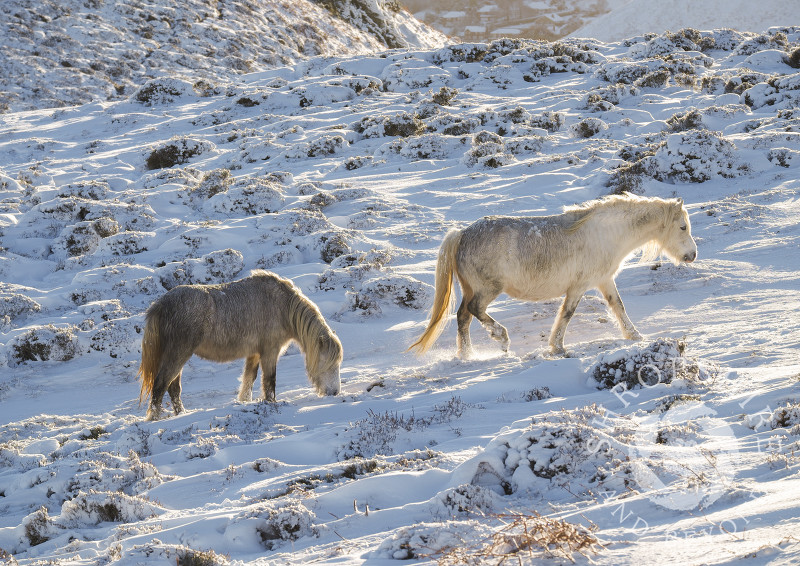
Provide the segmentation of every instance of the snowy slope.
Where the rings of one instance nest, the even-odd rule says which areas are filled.
[[[212,564],[392,564],[401,557],[424,563],[497,563],[503,556],[526,563],[669,564],[792,564],[800,560],[798,539],[800,322],[800,228],[800,75],[795,67],[800,28],[787,28],[764,35],[726,30],[659,36],[625,44],[580,40],[553,43],[513,41],[311,59],[198,89],[192,80],[159,77],[120,100],[3,114],[0,141],[0,560],[14,564],[174,564],[203,559]],[[431,353],[418,359],[404,350],[425,327],[437,254],[443,234],[487,214],[544,214],[624,188],[650,196],[685,198],[700,255],[693,265],[629,262],[616,280],[629,314],[646,338],[638,344],[623,340],[599,295],[586,295],[566,332],[567,358],[547,354],[547,337],[559,301],[528,304],[501,296],[488,311],[509,329],[512,351],[506,356],[476,323],[472,328],[476,358],[457,360],[452,323]],[[278,362],[277,403],[234,402],[242,363],[215,364],[192,358],[183,372],[185,414],[145,423],[136,379],[144,309],[175,284],[229,281],[263,267],[290,278],[317,304],[344,344],[341,396],[319,398],[308,385],[300,352],[292,347]],[[637,385],[636,373],[644,367],[658,367],[660,379]]]
[[[593,20],[570,34],[570,37],[580,37],[595,38],[605,42],[619,41],[632,37],[652,33],[660,34],[666,31],[675,31],[685,28],[705,29],[726,28],[763,32],[774,26],[794,25],[800,12],[800,0],[764,0],[756,3],[745,0],[634,0]]]
[[[125,98],[149,78],[168,76],[209,84],[233,81],[243,73],[290,64],[315,56],[373,53],[391,47],[435,47],[444,44],[444,36],[414,19],[408,12],[387,6],[385,2],[340,2],[330,9],[309,0],[244,0],[233,2],[194,0],[167,5],[141,0],[131,2],[67,0],[57,2],[1,1],[0,9],[5,25],[0,28],[0,42],[4,49],[4,62],[0,69],[0,111],[45,108]]]

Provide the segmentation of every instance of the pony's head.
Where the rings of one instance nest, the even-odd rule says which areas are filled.
[[[691,263],[697,258],[697,246],[691,235],[691,226],[689,217],[682,198],[664,200],[666,209],[664,217],[664,228],[657,237],[658,246],[676,265],[681,262]]]
[[[340,379],[339,370],[343,356],[341,343],[335,333],[327,324],[318,308],[290,283],[293,294],[289,304],[290,325],[293,329],[295,338],[304,354],[307,375],[312,384],[320,395],[337,395],[340,391]]]
[[[316,357],[307,352],[306,359],[306,365],[309,378],[320,395],[338,395],[341,389],[340,376],[340,367],[343,356],[342,345],[335,333],[327,328],[328,332],[320,332],[317,340]]]

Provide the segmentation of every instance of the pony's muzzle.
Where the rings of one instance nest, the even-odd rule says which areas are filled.
[[[696,261],[695,260],[697,256],[697,252],[695,251],[691,251],[693,252],[688,253],[683,256],[683,261],[687,263],[692,263],[690,262]]]

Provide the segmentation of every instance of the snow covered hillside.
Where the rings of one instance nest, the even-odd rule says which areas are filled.
[[[0,134],[0,564],[396,564],[398,559],[445,564],[521,563],[640,564],[794,564],[800,560],[800,400],[800,226],[800,26],[761,33],[687,30],[619,43],[579,40],[550,43],[520,40],[321,57],[231,78],[210,69],[164,73],[113,101],[4,113]],[[488,310],[511,334],[510,354],[473,324],[474,360],[455,359],[455,325],[448,326],[432,352],[418,359],[404,351],[426,325],[438,249],[445,232],[488,214],[556,214],[563,206],[625,191],[685,200],[700,255],[693,265],[629,262],[616,280],[629,314],[646,339],[625,342],[598,294],[584,297],[566,334],[567,357],[550,357],[546,339],[560,301],[527,304],[501,296]],[[309,386],[299,350],[291,347],[278,363],[277,403],[234,401],[242,362],[216,364],[193,358],[183,370],[185,414],[145,423],[136,379],[144,309],[176,284],[230,281],[263,267],[292,279],[319,307],[345,347],[340,397],[318,397]],[[46,73],[44,85],[57,98],[62,75]]]
[[[608,42],[619,41],[649,32],[657,34],[689,27],[704,29],[722,28],[745,29],[761,33],[771,27],[792,24],[800,10],[800,0],[763,0],[755,3],[745,0],[632,0],[590,21],[586,25],[571,33],[571,37],[589,37]]]
[[[445,36],[421,23],[394,3],[381,0],[349,0],[318,2],[307,0],[240,0],[233,2],[210,0],[190,0],[175,4],[138,0],[123,2],[117,0],[1,1],[0,10],[5,24],[0,29],[4,60],[0,70],[0,112],[77,105],[97,100],[125,99],[148,79],[163,76],[188,79],[201,89],[217,81],[232,82],[241,74],[295,63],[313,56],[375,53],[388,47],[437,47],[444,44]]]

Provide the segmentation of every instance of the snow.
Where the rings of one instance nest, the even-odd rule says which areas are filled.
[[[790,564],[797,562],[800,410],[798,403],[800,155],[800,74],[786,62],[800,44],[800,28],[789,27],[766,34],[713,30],[643,37],[626,42],[516,40],[310,57],[286,66],[214,79],[214,87],[197,91],[191,78],[166,75],[148,78],[120,99],[5,112],[0,131],[0,561],[23,564],[174,564],[183,556],[204,553],[219,564],[447,562],[477,562],[502,548],[533,564],[548,556],[556,563]],[[622,189],[685,200],[700,255],[692,265],[629,262],[616,279],[628,313],[645,337],[641,342],[624,341],[599,295],[587,293],[566,332],[567,357],[551,357],[546,340],[560,301],[528,304],[501,296],[488,311],[510,331],[509,354],[473,324],[474,359],[455,358],[455,324],[449,325],[432,351],[419,359],[405,351],[426,325],[439,246],[448,229],[465,226],[485,215],[544,215]],[[278,363],[276,403],[235,401],[242,361],[217,364],[194,358],[183,369],[183,414],[145,423],[137,379],[144,310],[175,284],[230,282],[259,267],[292,279],[319,308],[344,345],[341,395],[319,398],[309,386],[300,349],[291,346]],[[520,535],[507,530],[525,521],[546,533],[568,532],[581,545],[520,548]]]
[[[240,74],[298,63],[314,56],[336,56],[373,53],[392,47],[435,47],[445,44],[445,36],[416,20],[409,13],[384,0],[346,0],[328,4],[304,0],[243,0],[227,5],[210,0],[189,0],[174,6],[162,6],[147,0],[134,0],[130,2],[65,0],[59,2],[1,1],[0,6],[8,23],[0,31],[0,41],[7,53],[7,62],[0,70],[0,111],[68,106],[95,101],[125,99],[148,79],[160,78],[183,84],[183,90],[213,93],[220,83],[232,83]]]
[[[608,42],[619,41],[648,33],[661,34],[667,31],[675,31],[689,27],[697,29],[729,28],[760,33],[774,26],[783,26],[795,23],[787,20],[788,15],[797,13],[800,8],[800,0],[762,0],[755,4],[746,0],[628,0],[622,6],[612,6],[611,11],[590,21],[579,29],[571,33],[570,37],[580,37],[593,38]]]

